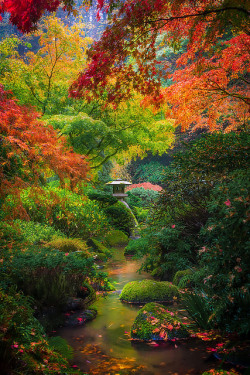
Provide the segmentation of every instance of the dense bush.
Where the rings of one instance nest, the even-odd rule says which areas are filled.
[[[56,238],[46,244],[49,246],[53,248],[64,252],[67,253],[76,251],[81,253],[82,255],[86,256],[90,256],[89,249],[85,241],[75,238]]]
[[[119,246],[124,246],[128,244],[128,237],[123,231],[117,230],[112,230],[105,236],[105,240],[108,244],[108,245],[112,247]]]
[[[29,375],[36,374],[49,374],[68,373],[66,372],[74,373],[65,358],[51,348],[47,342],[45,333],[39,322],[34,318],[32,309],[30,299],[19,293],[13,292],[9,295],[0,290],[0,370],[1,374],[25,374]],[[75,373],[80,373],[76,371]]]
[[[160,162],[154,161],[152,161],[147,164],[142,164],[137,166],[136,171],[133,177],[134,181],[144,182],[146,181],[154,184],[158,184],[162,182],[164,175],[165,167]]]
[[[216,133],[203,136],[198,140],[189,143],[184,150],[174,156],[174,161],[166,171],[163,191],[154,210],[147,219],[147,228],[141,232],[142,237],[138,242],[128,246],[136,249],[140,256],[147,255],[143,267],[162,279],[169,279],[174,276],[175,272],[189,268],[195,270],[189,275],[183,276],[179,283],[179,287],[196,287],[196,295],[206,295],[211,311],[211,321],[215,326],[228,331],[236,331],[243,334],[248,334],[250,330],[249,320],[250,283],[249,274],[250,255],[248,239],[249,235],[248,218],[249,202],[248,198],[249,178],[247,171],[249,160],[249,133],[231,133],[226,134]]]
[[[42,224],[37,222],[31,221],[27,221],[16,219],[18,220],[14,220],[13,224],[13,228],[16,228],[23,237],[25,242],[27,242],[31,244],[35,244],[40,242],[44,242],[52,240],[53,238],[62,237],[60,238],[66,237],[65,234],[60,231],[55,229],[51,226],[47,224]]]
[[[144,189],[143,187],[139,187],[130,190],[127,192],[128,196],[126,200],[129,205],[131,208],[136,207],[142,207],[147,208],[151,206],[152,206],[152,204],[156,202],[156,201],[159,196],[159,192],[149,189]]]
[[[103,191],[93,191],[87,194],[90,200],[92,200],[97,201],[100,205],[102,207],[106,207],[114,204],[118,202],[118,199],[111,194]]]
[[[130,235],[132,229],[134,225],[134,219],[130,211],[123,203],[119,202],[114,205],[108,207],[104,209],[104,211],[109,221],[110,225],[119,230],[122,231],[128,235]]]
[[[99,206],[88,198],[65,189],[46,187],[48,188],[29,188],[21,192],[21,199],[25,212],[20,209],[20,203],[11,196],[7,198],[2,208],[8,218],[19,218],[33,221],[52,226],[55,230],[59,230],[69,237],[80,237],[84,239],[94,236],[99,236],[106,232],[108,228],[108,223],[104,213]]]
[[[206,277],[204,280],[204,287],[211,299],[211,304],[215,312],[218,324],[228,330],[234,330],[246,334],[250,332],[250,315],[248,306],[250,302],[250,274],[249,270],[250,260],[249,235],[248,217],[249,211],[249,174],[245,171],[239,171],[228,176],[232,181],[218,184],[211,195],[211,199],[208,205],[208,211],[210,215],[208,222],[201,232],[201,236],[203,245],[200,249],[199,253],[200,257],[200,265],[206,269]]]
[[[95,278],[96,274],[92,258],[84,258],[78,253],[65,253],[52,249],[32,246],[26,249],[21,247],[14,250],[5,250],[2,266],[3,270],[0,277],[0,282],[3,287],[7,288],[12,285],[16,285],[26,295],[32,296],[36,300],[36,305],[40,307],[49,306],[53,306],[60,309],[66,302],[69,297],[77,295],[83,283],[88,278]]]

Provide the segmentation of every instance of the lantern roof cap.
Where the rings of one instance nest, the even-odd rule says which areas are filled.
[[[126,181],[125,181],[121,179],[116,179],[118,180],[111,181],[105,184],[110,185],[130,185],[133,183]]]

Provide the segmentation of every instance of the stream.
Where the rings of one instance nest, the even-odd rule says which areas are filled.
[[[67,327],[59,329],[57,333],[69,342],[74,349],[74,364],[78,366],[82,371],[86,371],[90,375],[107,374],[114,375],[128,375],[132,374],[143,375],[173,375],[202,374],[202,372],[213,367],[216,363],[205,350],[210,344],[194,338],[185,341],[172,343],[165,342],[161,343],[135,343],[130,340],[130,329],[140,307],[142,307],[123,303],[119,299],[120,291],[127,282],[134,280],[140,280],[151,276],[144,272],[139,274],[137,271],[140,265],[139,261],[127,259],[123,256],[123,249],[117,249],[117,252],[112,259],[107,264],[104,271],[107,272],[115,284],[117,291],[109,293],[105,296],[100,295],[98,299],[94,304],[97,309],[98,313],[97,317],[83,326],[71,328]]]

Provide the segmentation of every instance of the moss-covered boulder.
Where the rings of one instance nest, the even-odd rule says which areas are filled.
[[[154,303],[147,303],[144,307],[140,309],[136,318],[131,328],[131,338],[135,340],[152,341],[182,339],[189,337],[189,334],[186,328],[177,317],[175,313],[171,312],[164,306],[160,304]]]
[[[132,281],[125,285],[120,296],[120,299],[126,302],[135,303],[160,302],[172,302],[177,299],[179,295],[179,291],[177,286],[176,286],[171,283],[165,281],[159,282],[161,281],[149,280],[145,279],[140,281]]]
[[[106,242],[112,247],[119,246],[125,246],[127,245],[129,240],[127,235],[123,232],[119,230],[113,230],[107,234],[105,238]]]
[[[176,272],[173,279],[173,284],[178,286],[179,284],[179,283],[183,277],[189,275],[193,273],[191,269],[187,269],[185,270],[181,270]]]
[[[96,239],[92,238],[94,239],[89,239],[87,242],[88,246],[89,246],[93,249],[96,254],[96,256],[97,260],[104,261],[111,257],[111,251],[101,242]]]

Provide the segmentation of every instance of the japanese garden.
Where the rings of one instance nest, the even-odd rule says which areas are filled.
[[[250,43],[249,2],[244,0],[0,0],[0,375],[7,375],[227,375],[250,375],[250,267],[249,226],[249,70]]]

